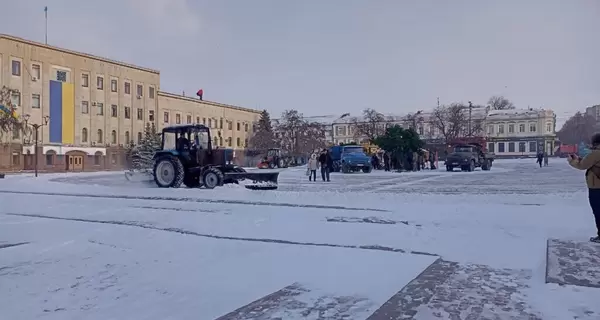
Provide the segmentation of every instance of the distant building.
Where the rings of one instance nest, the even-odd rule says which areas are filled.
[[[594,119],[598,122],[600,122],[600,103],[599,105],[595,105],[590,107],[587,107],[585,113],[590,116],[594,117]]]
[[[333,122],[340,116],[332,115],[324,115],[320,116],[307,116],[302,119],[310,123],[317,123],[321,125],[321,127],[324,131],[324,137],[326,142],[333,145],[333,126],[332,128]],[[275,132],[275,136],[277,137],[283,133],[276,131],[280,123],[280,119],[272,119],[271,122]]]
[[[498,157],[510,157],[533,156],[540,150],[546,151],[549,155],[553,154],[555,147],[556,131],[555,133],[556,117],[552,110],[536,109],[521,110],[517,109],[509,110],[494,110],[490,111],[484,107],[473,107],[471,111],[471,122],[473,126],[480,125],[482,129],[473,134],[486,138],[488,151],[495,152]],[[388,125],[399,125],[406,128],[413,127],[425,141],[436,144],[443,143],[444,139],[442,133],[433,123],[433,113],[420,111],[412,114],[400,115],[388,114],[384,116],[385,120],[380,124],[382,128]],[[367,137],[360,135],[356,129],[356,118],[348,115],[333,121],[333,144],[353,142],[360,143],[368,142]]]
[[[515,109],[511,110],[496,110],[492,111],[487,115],[486,122],[486,134],[488,146],[488,150],[495,153],[500,157],[510,157],[533,156],[539,151],[544,151],[551,155],[554,153],[556,136],[555,128],[556,124],[556,115],[552,110],[542,109],[532,109],[524,110]]]

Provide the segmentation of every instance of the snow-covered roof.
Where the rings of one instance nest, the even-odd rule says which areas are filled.
[[[540,109],[508,109],[506,110],[493,110],[488,113],[488,117],[509,117],[507,118],[522,116],[538,116],[542,115],[546,113],[554,113],[550,110]]]

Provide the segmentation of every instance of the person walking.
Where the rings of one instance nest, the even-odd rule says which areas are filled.
[[[589,203],[594,215],[597,232],[596,236],[590,238],[591,242],[600,243],[600,133],[597,133],[592,136],[591,140],[592,146],[589,154],[582,158],[571,153],[568,158],[568,163],[573,167],[580,170],[585,170],[585,176],[588,192]]]
[[[330,175],[331,169],[333,166],[333,161],[330,154],[328,150],[324,150],[324,152],[319,156],[319,160],[321,171],[322,180],[325,181],[329,182],[330,180]]]
[[[307,165],[309,172],[309,181],[315,181],[316,183],[316,174],[317,170],[319,167],[319,162],[317,158],[317,153],[310,154],[311,155]]]
[[[384,166],[384,170],[387,171],[385,172],[390,171],[390,157],[389,152],[385,151],[384,156],[383,154]]]
[[[542,167],[543,159],[543,151],[542,153],[541,151],[537,153],[537,161],[536,161],[539,165],[540,169]]]

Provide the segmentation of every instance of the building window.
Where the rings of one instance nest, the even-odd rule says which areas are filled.
[[[529,142],[529,152],[537,152],[537,142]]]
[[[180,114],[176,114],[176,124],[181,124],[181,116]]]
[[[39,94],[32,94],[32,98],[31,107],[37,109],[39,109],[41,105],[40,96]]]
[[[552,123],[547,123],[546,126],[546,130],[547,132],[551,132],[554,130],[552,130],[553,128]]]
[[[20,106],[21,104],[21,96],[19,92],[15,92],[13,91],[11,95],[11,104],[14,106]]]
[[[244,143],[244,147],[248,147],[248,139],[245,139]]]
[[[12,60],[12,75],[15,76],[21,76],[21,62],[16,60]]]
[[[56,80],[62,82],[66,82],[67,80],[67,73],[66,71],[58,70],[56,72]]]
[[[131,84],[129,82],[125,82],[124,85],[124,90],[125,94],[131,94]]]
[[[212,128],[212,119],[209,118],[208,121],[208,127],[211,128]]]
[[[241,130],[241,126],[239,122],[237,122],[236,126],[237,124],[237,131],[240,131]]]
[[[247,123],[245,123],[244,126],[244,131],[247,132],[248,132],[249,128],[249,124]]]
[[[508,145],[508,152],[515,152],[515,146],[514,142],[509,142]]]
[[[536,125],[535,123],[531,123],[529,126],[529,131],[532,132],[536,132]]]
[[[494,127],[493,125],[489,125],[488,128],[488,134],[493,134],[494,132]]]
[[[219,123],[219,128],[222,129],[223,129],[223,118],[220,118]]]
[[[498,142],[498,152],[500,153],[504,153],[505,151],[505,144],[504,142],[500,142],[499,144]]]
[[[16,124],[14,124],[12,130],[13,135],[12,136],[13,140],[19,139],[20,137],[20,129],[18,125]]]
[[[149,87],[149,97],[150,99],[154,99],[155,93],[155,88],[153,87]]]
[[[525,124],[519,124],[519,132],[521,133],[525,132]]]
[[[168,112],[164,112],[164,123],[169,123],[169,114]]]
[[[98,129],[97,134],[97,141],[98,143],[102,143],[103,141],[103,131],[100,129]]]
[[[233,125],[232,121],[228,121],[228,129],[231,130],[233,129]]]
[[[102,153],[98,151],[98,152],[95,153],[94,158],[94,165],[100,165],[101,161]]]
[[[46,156],[46,165],[49,166],[53,165],[53,158],[54,154],[52,153],[47,153]]]
[[[32,67],[32,76],[37,80],[39,80],[41,77],[41,69],[40,65],[36,64],[33,64]]]
[[[186,120],[187,124],[191,124],[192,122],[192,117],[191,115],[187,115]]]
[[[117,117],[118,115],[118,106],[116,105],[111,105],[111,116],[113,117]]]
[[[519,142],[519,152],[523,153],[526,152],[525,147],[526,149],[526,145],[525,142]]]
[[[87,74],[82,74],[81,77],[81,86],[84,87],[89,87],[89,75]]]
[[[488,143],[488,151],[491,152],[495,152],[495,145],[492,141],[492,143]]]
[[[129,119],[131,118],[131,114],[130,114],[131,112],[130,107],[125,106],[124,109],[124,113],[125,119]]]
[[[196,117],[196,124],[199,124],[200,122],[200,117]]]
[[[223,137],[219,137],[219,145],[222,146],[223,146]]]
[[[118,88],[118,84],[116,79],[111,79],[111,92],[117,92]]]
[[[81,113],[84,114],[88,114],[89,112],[89,102],[87,101],[82,101],[81,104]]]
[[[241,145],[241,140],[239,137],[235,139],[238,141],[236,141],[237,147],[240,147]]]
[[[83,128],[82,131],[82,135],[81,140],[84,144],[85,143],[88,141],[88,133],[87,128]]]
[[[97,79],[97,89],[99,90],[103,90],[103,77],[98,76]]]
[[[129,131],[126,131],[125,134],[125,141],[123,141],[127,144],[131,143],[130,142],[130,135]]]
[[[149,122],[154,122],[154,112],[155,111],[151,110],[149,112],[148,110],[149,116]]]
[[[143,95],[143,86],[141,85],[137,85],[137,95],[138,97],[142,97]]]
[[[206,122],[206,118],[203,118],[203,123],[202,121],[203,125],[206,125],[207,121]]]
[[[97,103],[97,115],[101,115],[105,114],[103,112],[103,103]]]
[[[419,135],[423,135],[424,133],[424,127],[420,126],[419,125],[418,130]]]
[[[137,120],[143,120],[143,110],[142,108],[138,108],[137,111]]]
[[[141,144],[142,140],[142,134],[143,133],[139,132],[137,134],[137,143],[140,144]]]
[[[117,134],[115,130],[112,130],[111,133],[111,142],[112,144],[116,144],[117,142]]]
[[[231,147],[232,145],[232,139],[230,136],[227,140],[228,146]]]
[[[514,129],[514,124],[509,124],[508,128],[508,132],[510,133],[514,133],[515,132]]]
[[[504,125],[502,124],[501,123],[498,127],[498,133],[503,134],[504,132]]]

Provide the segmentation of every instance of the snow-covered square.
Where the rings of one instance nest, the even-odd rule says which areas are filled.
[[[236,185],[213,189],[160,189],[150,184],[126,181],[122,172],[6,176],[0,183],[0,319],[239,319],[416,319],[600,319],[600,289],[575,284],[546,283],[547,273],[567,280],[574,271],[579,279],[596,274],[597,269],[576,262],[568,268],[547,270],[547,261],[560,265],[569,260],[566,247],[548,250],[549,238],[573,244],[570,251],[595,233],[582,175],[560,159],[551,159],[549,167],[537,168],[534,160],[519,160],[498,160],[491,171],[447,172],[442,170],[401,173],[376,171],[369,174],[333,174],[331,182],[309,182],[303,167],[282,170],[277,191],[252,191]],[[598,261],[592,247],[585,247],[588,260]]]

